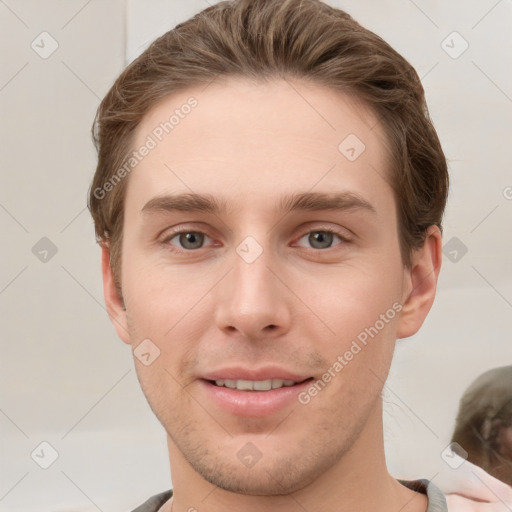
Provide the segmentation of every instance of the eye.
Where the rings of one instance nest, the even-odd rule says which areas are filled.
[[[173,242],[176,238],[179,244],[178,249],[193,250],[202,248],[205,238],[209,239],[209,237],[204,233],[197,231],[183,231],[176,233],[166,239],[165,242],[175,246]]]
[[[332,230],[324,229],[320,230],[316,230],[310,231],[304,235],[299,239],[299,242],[304,239],[307,239],[307,243],[311,244],[314,249],[327,249],[331,247],[335,238],[337,238],[342,242],[348,242],[348,239],[339,234]]]

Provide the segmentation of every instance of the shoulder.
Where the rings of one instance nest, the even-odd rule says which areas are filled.
[[[158,509],[167,501],[172,497],[172,490],[169,490],[162,493],[153,496],[146,501],[138,507],[131,512],[158,512]]]
[[[428,499],[428,507],[426,512],[447,512],[448,510],[446,498],[443,492],[437,486],[427,479],[409,480],[399,480],[399,482],[412,490],[426,494]]]

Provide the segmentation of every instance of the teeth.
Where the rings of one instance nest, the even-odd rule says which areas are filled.
[[[283,387],[293,386],[296,382],[291,380],[271,379],[261,381],[239,380],[235,380],[216,380],[215,382],[217,386],[226,387],[239,390],[247,390],[266,391]]]
[[[245,380],[237,380],[239,381],[235,381],[236,385],[236,388],[240,390],[253,390],[253,384],[251,381]]]
[[[253,389],[259,391],[267,391],[271,389],[272,387],[272,382],[271,380],[267,380],[265,381],[257,381],[253,382],[252,390]]]

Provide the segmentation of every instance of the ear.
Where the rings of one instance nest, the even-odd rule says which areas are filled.
[[[102,270],[104,298],[108,315],[113,324],[120,339],[125,343],[130,344],[130,340],[126,312],[122,298],[119,295],[115,282],[110,262],[110,251],[107,245],[102,243],[101,245],[102,257]]]
[[[402,299],[402,307],[397,325],[397,338],[404,338],[414,335],[422,325],[433,303],[436,293],[438,277],[442,261],[442,236],[438,226],[433,225],[428,228],[424,244],[413,253],[411,268],[404,268],[404,291]]]

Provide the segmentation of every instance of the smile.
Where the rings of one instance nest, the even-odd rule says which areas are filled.
[[[268,417],[290,407],[297,406],[299,393],[304,391],[313,379],[312,377],[305,379],[299,377],[299,380],[283,379],[270,379],[260,380],[238,379],[199,379],[198,382],[209,403],[213,406],[219,407],[223,412],[233,416],[246,417]]]
[[[215,381],[215,386],[224,387],[232,389],[236,389],[242,391],[268,391],[272,389],[276,389],[293,386],[298,383],[292,380],[271,379],[255,381],[249,380],[239,380],[221,379]]]

